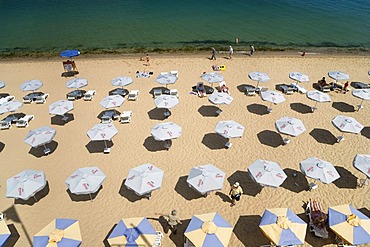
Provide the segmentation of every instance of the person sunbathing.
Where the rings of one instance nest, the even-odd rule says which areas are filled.
[[[205,88],[203,83],[198,83],[198,84],[197,88],[199,97],[204,97],[206,93]]]
[[[313,221],[314,224],[320,227],[325,228],[327,225],[326,220],[327,222],[327,214],[326,214],[322,211],[320,206],[316,201],[312,201],[311,205],[312,207],[311,213],[311,217]]]
[[[229,88],[224,84],[221,86],[221,92],[225,92],[224,93],[230,94]]]

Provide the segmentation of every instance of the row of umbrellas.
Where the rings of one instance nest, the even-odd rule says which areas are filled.
[[[288,208],[272,208],[264,210],[259,224],[259,228],[268,239],[274,244],[280,246],[300,245],[304,244],[306,235],[307,223],[297,216],[293,211]],[[195,247],[208,246],[220,247],[227,246],[230,240],[233,231],[233,227],[217,212],[193,215],[184,233],[185,238],[192,243]],[[328,212],[328,220],[330,229],[339,237],[349,243],[355,245],[365,244],[370,242],[370,219],[350,204],[329,207]],[[146,217],[138,217],[121,219],[108,236],[107,241],[110,246],[152,246],[157,237],[157,233]],[[82,238],[78,221],[74,219],[58,218],[52,221],[44,228],[33,237],[33,246],[37,247],[53,245],[54,246],[61,246],[78,247],[82,242]],[[4,221],[0,223],[6,227],[1,227],[0,237],[0,244],[4,244],[10,236],[10,232]]]

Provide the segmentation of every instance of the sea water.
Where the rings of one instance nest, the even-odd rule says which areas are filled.
[[[252,44],[258,49],[274,49],[337,48],[370,50],[370,2],[366,0],[250,0],[186,0],[182,1],[172,0],[92,0],[86,1],[76,0],[72,1],[58,0],[0,0],[0,54],[9,54],[43,52],[58,52],[65,49],[78,49],[85,53],[113,52],[117,51],[140,52],[160,50],[195,50],[208,49],[212,46],[227,50],[228,45],[233,45],[235,50],[247,48]],[[234,44],[237,36],[239,44]]]

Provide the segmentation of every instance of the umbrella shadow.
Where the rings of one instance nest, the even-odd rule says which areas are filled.
[[[171,111],[169,109],[163,108],[155,108],[149,111],[148,110],[148,115],[151,120],[164,120],[168,118],[171,114]],[[165,112],[168,112],[169,114],[170,115],[165,115]]]
[[[65,124],[74,120],[74,115],[71,113],[68,113],[64,114],[64,116],[60,115],[56,115],[52,117],[51,118],[51,125],[55,125],[64,126]],[[69,118],[65,120],[62,118],[66,117]]]
[[[115,225],[111,228],[106,236],[103,241],[104,247],[111,247],[111,246],[108,241],[108,239],[111,234],[114,230],[114,228],[119,224],[113,224]]]
[[[333,184],[334,184],[339,188],[356,189],[358,185],[357,181],[357,177],[355,176],[349,171],[343,167],[337,166],[335,166],[335,168],[339,174],[340,176],[340,178],[334,181]]]
[[[217,114],[217,111],[221,109],[220,108],[213,105],[202,105],[198,110],[199,113],[204,117],[216,117],[220,114]]]
[[[312,108],[309,106],[305,104],[299,103],[291,103],[290,105],[291,109],[299,113],[304,114],[312,113]]]
[[[251,113],[258,115],[267,115],[268,113],[267,109],[268,107],[264,105],[258,104],[251,104],[247,106],[247,110]]]
[[[205,85],[202,81],[206,94],[208,95],[212,94],[214,91],[214,90],[211,86]],[[193,86],[192,89],[193,92],[198,92],[197,87],[198,83],[201,83],[199,82],[198,81],[197,85]]]
[[[255,88],[255,86],[248,84],[240,84],[242,85],[238,85],[237,88],[239,92],[244,93],[246,92],[246,88],[248,87],[253,88]]]
[[[16,204],[32,206],[33,205],[41,200],[49,194],[50,190],[48,181],[47,180],[45,187],[40,191],[35,194],[36,195],[32,197],[27,200],[19,199],[15,199],[14,202]]]
[[[128,189],[125,184],[126,179],[124,179],[121,185],[120,189],[118,193],[123,197],[127,199],[127,200],[131,202],[135,202],[145,198],[144,196],[140,196],[136,194],[133,190]]]
[[[354,112],[356,111],[354,106],[349,104],[345,102],[333,102],[332,105],[332,107],[341,112]]]
[[[39,158],[43,157],[44,156],[48,156],[44,154],[45,147],[43,145],[42,146],[34,147],[33,147],[30,149],[29,154],[31,154],[36,157]],[[54,140],[49,143],[47,143],[44,145],[52,151],[47,155],[53,154],[56,149],[57,149],[58,143]]]
[[[235,172],[231,175],[227,179],[231,186],[232,185],[236,182],[239,182],[241,187],[242,187],[244,193],[243,194],[255,197],[257,195],[261,192],[263,187],[259,185],[259,184],[255,182],[247,171],[243,171],[239,170]]]
[[[286,168],[287,169],[284,169],[285,174],[286,172],[287,178],[283,183],[281,186],[282,187],[296,193],[299,193],[303,191],[307,191],[308,189],[308,183],[307,179],[305,175],[299,171],[290,168]]]
[[[370,139],[370,127],[364,127],[361,132],[361,135],[369,139]]]
[[[154,91],[157,90],[161,90],[162,94],[169,94],[170,92],[171,91],[167,88],[162,86],[158,87],[156,87],[152,88],[149,92],[149,94],[151,94],[154,99]]]
[[[175,235],[172,231],[171,233],[169,236],[169,237],[173,243],[174,243],[176,247],[183,247],[184,245],[184,235],[185,231],[188,226],[190,222],[190,219],[185,219],[180,221],[182,221],[182,224],[178,224],[178,227],[177,232]]]
[[[219,191],[218,191],[214,194],[220,197],[223,202],[230,203],[232,202],[231,198],[227,195]]]
[[[103,116],[112,116],[113,121],[114,120],[118,119],[118,116],[122,113],[114,109],[108,109],[106,110],[105,110],[99,113],[97,117],[98,119],[102,120]]]
[[[244,216],[240,216],[233,229],[233,231],[236,236],[242,244],[244,246],[261,246],[268,243],[269,242],[267,238],[265,237],[261,231],[257,230],[258,225],[259,225],[261,220],[261,216],[257,215],[246,215]]]
[[[79,74],[79,72],[77,71],[69,71],[61,73],[61,77],[67,77],[65,78],[70,77],[74,77],[74,76]]]
[[[259,132],[257,135],[257,137],[261,144],[262,144],[275,148],[285,144],[284,143],[283,139],[279,133],[270,130],[266,130]]]
[[[5,144],[4,143],[0,141],[0,152],[2,152],[4,150],[5,146]]]
[[[203,198],[205,197],[201,195],[201,194],[197,192],[188,185],[187,180],[188,176],[181,176],[178,180],[175,186],[175,191],[179,194],[185,199],[189,201],[196,199]]]
[[[151,152],[155,152],[159,151],[168,150],[165,146],[166,142],[169,143],[170,146],[172,146],[172,140],[163,141],[159,141],[155,140],[153,136],[150,136],[146,138],[143,145],[147,150]]]
[[[9,230],[11,235],[10,236],[3,247],[11,247],[15,246],[17,242],[20,237],[19,233],[16,228],[14,224],[11,224],[7,225],[7,226]]]
[[[225,145],[228,141],[228,139],[223,137],[220,135],[216,133],[207,133],[209,134],[205,134],[202,140],[202,144],[203,144],[210,149],[214,150],[219,149],[225,149],[226,147]]]
[[[323,144],[334,145],[336,142],[337,144],[337,139],[330,131],[323,129],[318,128],[314,128],[309,134],[318,142]]]
[[[129,91],[126,89],[121,87],[117,87],[119,88],[116,88],[112,90],[111,89],[108,93],[108,95],[119,95],[123,97],[124,97],[129,94]]]
[[[361,209],[357,209],[366,216],[370,218],[370,210],[366,208],[359,208]]]
[[[88,201],[95,200],[96,197],[100,191],[103,187],[102,185],[101,185],[97,192],[89,194],[85,194],[81,195],[73,194],[68,188],[66,191],[68,194],[71,200],[75,202],[83,202]]]
[[[114,145],[112,141],[90,141],[89,143],[85,145],[85,146],[89,153],[103,153],[103,152],[106,147],[110,148]]]

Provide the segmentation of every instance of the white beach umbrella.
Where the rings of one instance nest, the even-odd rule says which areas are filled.
[[[210,83],[211,83],[211,85],[216,82],[220,82],[224,80],[224,77],[220,74],[216,72],[213,72],[209,73],[205,73],[201,75],[201,78],[206,81]]]
[[[352,91],[353,96],[357,97],[361,99],[362,99],[360,104],[358,106],[358,110],[362,109],[363,108],[362,104],[364,100],[369,101],[370,99],[370,89],[356,89]]]
[[[88,137],[92,140],[90,141],[105,141],[110,140],[119,132],[113,124],[96,124],[95,126],[90,129],[87,133]]]
[[[232,98],[229,94],[222,92],[214,91],[208,98],[210,102],[212,102],[214,104],[230,104],[233,100],[233,96]]]
[[[2,114],[8,112],[12,112],[16,111],[21,107],[22,107],[23,104],[19,101],[17,100],[13,100],[15,101],[9,101],[4,103],[0,105],[0,114]]]
[[[343,80],[348,80],[350,79],[349,74],[343,73],[345,72],[337,71],[329,71],[328,74],[328,76],[336,80],[336,81]]]
[[[176,75],[171,73],[167,73],[169,74],[163,74],[159,75],[156,79],[156,83],[157,82],[160,84],[168,86],[166,85],[170,84],[174,84],[177,80],[178,79]]]
[[[5,82],[1,81],[0,82],[0,88],[6,87],[5,86]]]
[[[345,132],[353,133],[357,134],[360,133],[364,126],[361,124],[355,119],[351,117],[344,116],[338,115],[332,121],[332,122],[340,131]],[[338,142],[339,142],[344,139],[343,135],[338,137]]]
[[[69,88],[75,88],[77,89],[85,86],[88,85],[88,80],[83,78],[75,78],[73,79],[72,79],[66,82],[66,87]]]
[[[315,106],[311,108],[313,113],[317,108],[316,109],[317,102],[330,102],[331,100],[330,96],[327,94],[317,90],[311,90],[306,92],[306,96],[310,99],[315,101]]]
[[[52,128],[47,126],[44,126],[39,128],[31,130],[27,135],[24,140],[24,142],[33,147],[36,147],[44,145],[45,147],[45,144],[51,142],[56,134],[56,130]]]
[[[288,177],[285,173],[277,163],[272,161],[263,160],[259,159],[252,163],[248,168],[249,173],[254,180],[258,183],[263,186],[279,187],[285,180]]]
[[[281,133],[292,136],[297,136],[301,134],[306,131],[306,129],[303,123],[300,119],[288,117],[283,117],[279,119],[275,122],[275,123],[277,130]]]
[[[285,97],[280,93],[275,91],[269,90],[265,90],[267,91],[261,92],[261,98],[265,101],[267,101],[271,103],[269,109],[268,107],[267,111],[270,112],[272,111],[271,107],[272,103],[277,104],[281,103],[285,101]]]
[[[362,172],[368,177],[366,178],[370,178],[370,154],[357,154],[353,162],[354,167],[361,171]]]
[[[68,112],[74,109],[74,106],[72,101],[64,100],[60,100],[58,101],[53,103],[49,105],[49,114],[59,115],[63,115]]]
[[[258,88],[259,83],[261,82],[265,82],[269,80],[270,80],[270,78],[267,73],[263,72],[254,71],[254,72],[249,73],[248,75],[251,80],[257,81],[256,89],[257,88]]]
[[[160,95],[154,99],[154,102],[157,108],[164,108],[169,109],[174,107],[175,106],[179,103],[179,99],[175,96],[165,95]]]
[[[307,159],[300,162],[300,167],[302,172],[308,177],[310,177],[319,180],[323,183],[327,184],[332,182],[340,178],[339,174],[333,165],[333,164],[327,161],[314,157],[311,157]]]
[[[205,165],[204,165],[192,168],[189,174],[187,179],[187,183],[193,188],[201,194],[204,195],[212,191],[221,190],[223,187],[224,182],[225,178],[225,173],[221,170],[211,164],[207,164]]]
[[[309,79],[308,75],[303,74],[299,72],[293,72],[289,73],[289,78],[290,78],[296,81],[301,82],[308,82],[309,80]]]
[[[65,181],[65,182],[69,189],[71,193],[78,195],[82,195],[89,194],[91,199],[91,194],[97,192],[106,178],[105,174],[97,167],[95,166],[93,167],[88,167],[80,168],[74,171]]]
[[[43,171],[29,170],[25,170],[20,173],[8,179],[7,180],[6,193],[6,197],[27,200],[38,192],[42,190],[46,185],[46,180],[45,175]]]
[[[120,95],[110,95],[105,97],[104,97],[102,101],[100,103],[101,106],[107,109],[110,108],[116,107],[120,107],[122,105],[125,100],[125,98]]]
[[[130,169],[126,180],[125,181],[125,186],[134,191],[140,196],[149,193],[154,190],[159,189],[161,186],[164,174],[164,171],[153,165],[149,163],[147,163],[134,168]]]
[[[215,130],[215,132],[226,138],[233,138],[240,137],[243,135],[245,128],[244,126],[232,120],[227,120],[229,121],[221,121],[217,123]]]
[[[128,85],[132,83],[133,81],[134,80],[130,77],[126,76],[122,76],[112,79],[111,84],[114,86],[119,86],[123,87]]]
[[[153,136],[155,140],[159,141],[163,141],[177,138],[181,136],[182,132],[182,127],[172,122],[168,122],[166,123],[161,123],[154,125],[152,129],[151,130],[151,135]]]
[[[39,80],[29,80],[25,82],[20,85],[20,89],[23,91],[34,91],[42,87],[43,85],[43,83]]]

